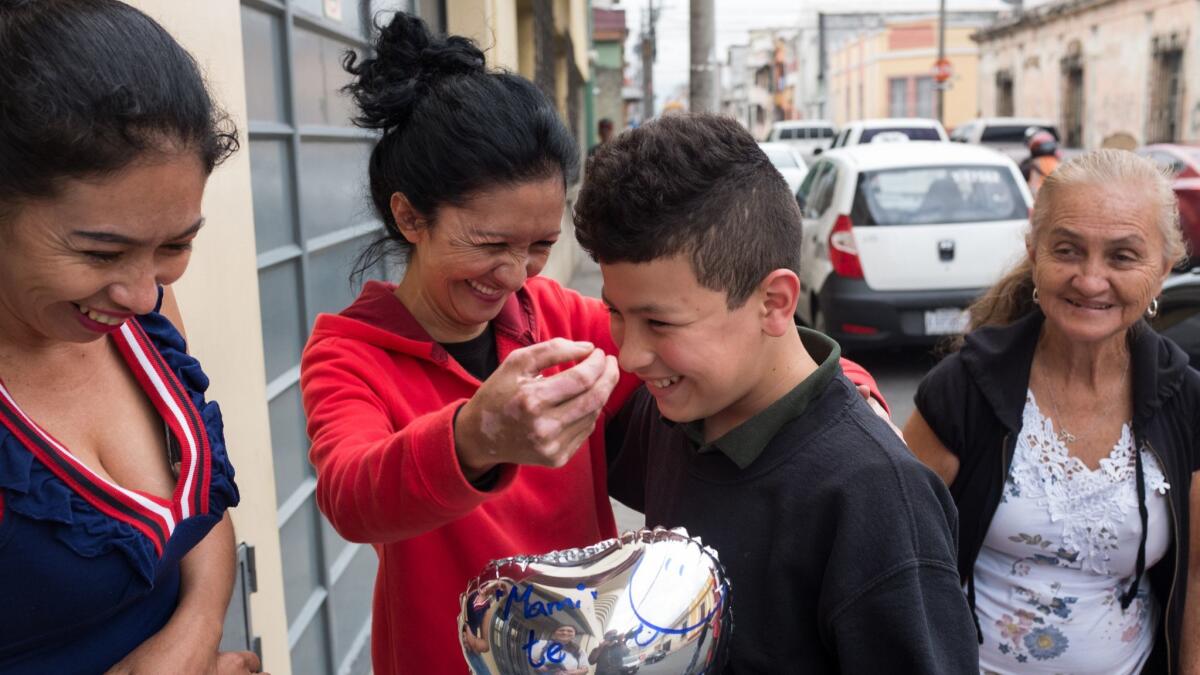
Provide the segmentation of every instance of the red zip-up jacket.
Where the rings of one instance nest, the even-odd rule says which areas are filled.
[[[475,489],[462,474],[455,450],[452,424],[455,413],[482,385],[429,336],[395,295],[393,285],[369,281],[356,301],[339,315],[319,315],[302,360],[301,387],[311,443],[310,458],[318,471],[317,502],[322,512],[345,539],[372,544],[380,557],[373,602],[372,651],[374,671],[380,675],[466,673],[457,625],[460,595],[491,559],[588,545],[617,534],[607,493],[604,425],[617,413],[640,382],[625,372],[584,447],[562,468],[502,465],[498,483],[486,493]],[[510,297],[493,323],[500,361],[516,349],[556,337],[590,342],[615,355],[604,304],[563,288],[551,280],[535,276]],[[852,381],[868,384],[878,397],[874,381],[858,365],[843,361],[843,368]]]

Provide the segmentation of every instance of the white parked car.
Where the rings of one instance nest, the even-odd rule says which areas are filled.
[[[777,168],[787,182],[790,192],[796,193],[807,172],[807,164],[797,151],[790,144],[766,142],[759,145],[773,165]]]
[[[879,118],[854,121],[844,125],[835,137],[830,149],[845,147],[874,142],[878,139],[883,142],[892,142],[900,135],[906,136],[909,140],[947,141],[949,137],[940,122],[934,119],[918,118]]]
[[[1002,152],[1017,162],[1029,157],[1029,150],[1026,143],[1026,132],[1031,127],[1048,130],[1058,141],[1060,137],[1056,126],[1049,120],[1039,118],[995,117],[993,118],[978,118],[960,124],[950,133],[950,141],[984,145]]]
[[[801,251],[801,292],[796,319],[834,337],[847,350],[866,347],[932,343],[966,328],[966,307],[1024,254],[1024,239],[1032,199],[1015,163],[998,152],[972,145],[917,141],[905,143],[866,144],[826,151],[812,166],[796,197],[802,208],[804,233]]]
[[[835,126],[829,120],[809,119],[807,120],[792,120],[775,122],[772,126],[767,138],[767,142],[781,142],[790,144],[807,160],[811,160],[819,150],[828,149],[835,135]]]

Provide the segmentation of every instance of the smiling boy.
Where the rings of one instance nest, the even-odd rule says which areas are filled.
[[[945,484],[916,460],[884,421],[872,412],[840,370],[838,345],[823,334],[794,326],[793,316],[799,292],[800,215],[793,195],[750,135],[731,119],[707,115],[666,116],[614,139],[594,154],[575,210],[576,236],[600,266],[621,366],[646,382],[609,426],[610,495],[646,514],[648,525],[681,526],[717,550],[731,580],[735,625],[727,672],[882,672],[977,673],[977,635],[957,578],[957,516]]]

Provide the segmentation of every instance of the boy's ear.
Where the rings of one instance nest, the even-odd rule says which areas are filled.
[[[400,232],[409,243],[415,245],[426,236],[428,231],[427,222],[413,206],[405,195],[400,192],[394,192],[391,197],[389,205],[393,219]]]
[[[762,330],[771,337],[780,337],[795,329],[794,315],[800,290],[800,283],[796,273],[788,269],[781,268],[771,272],[760,282],[759,291],[761,306]]]

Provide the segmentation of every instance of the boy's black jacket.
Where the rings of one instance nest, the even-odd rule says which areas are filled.
[[[641,388],[608,426],[610,495],[647,515],[647,525],[681,526],[716,550],[731,579],[733,618],[732,647],[725,673],[979,673],[976,634],[956,570],[956,514],[948,490],[939,478],[917,461],[886,424],[874,414],[839,370],[801,415],[786,423],[757,459],[743,471],[721,452],[698,453],[681,429],[661,419],[653,398]]]

